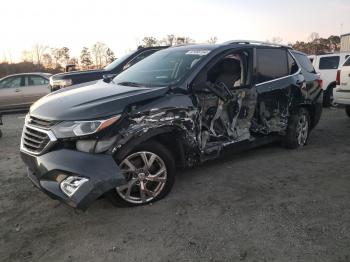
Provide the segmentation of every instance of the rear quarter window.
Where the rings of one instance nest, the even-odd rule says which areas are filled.
[[[302,68],[303,69],[308,72],[311,73],[315,73],[315,70],[310,60],[307,56],[300,53],[292,52],[294,56],[297,60]]]
[[[282,49],[268,48],[257,48],[257,70],[258,68],[257,77],[257,83],[262,83],[289,75],[288,64],[286,51]]]
[[[338,56],[330,56],[326,57],[322,57],[320,58],[319,69],[322,70],[333,69],[337,69],[339,65],[340,57]]]

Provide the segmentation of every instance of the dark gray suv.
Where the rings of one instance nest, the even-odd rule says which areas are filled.
[[[279,140],[286,148],[297,148],[306,145],[310,132],[319,121],[322,108],[322,92],[319,79],[306,56],[286,46],[247,41],[232,41],[221,45],[190,45],[173,47],[159,51],[121,73],[110,81],[102,80],[75,88],[70,88],[50,94],[33,105],[26,119],[21,142],[21,157],[28,167],[29,178],[45,193],[74,207],[85,209],[95,199],[105,193],[115,204],[130,206],[145,204],[161,199],[170,191],[174,183],[176,169],[197,165],[207,160],[214,159],[225,153],[229,154]]]

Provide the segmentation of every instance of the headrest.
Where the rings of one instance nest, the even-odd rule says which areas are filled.
[[[241,70],[240,65],[240,61],[236,59],[229,58],[225,58],[221,63],[221,68],[223,72],[223,73],[228,74],[233,74],[240,73]]]

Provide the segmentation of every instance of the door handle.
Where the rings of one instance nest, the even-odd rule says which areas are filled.
[[[19,89],[15,89],[15,92],[21,92],[21,90]]]

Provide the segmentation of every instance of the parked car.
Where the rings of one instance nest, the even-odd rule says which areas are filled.
[[[98,70],[75,71],[63,73],[61,73],[54,75],[50,78],[50,83],[51,91],[55,91],[61,88],[64,88],[73,85],[75,85],[101,79],[105,76],[105,77],[110,78],[115,77],[119,73],[157,51],[167,48],[167,46],[159,46],[157,47],[141,48],[122,57],[107,65],[104,69]]]
[[[342,105],[346,105],[345,106],[346,115],[350,117],[350,58],[349,56],[337,73],[337,86],[334,91],[334,97],[335,103]]]
[[[319,121],[322,109],[322,92],[319,79],[306,55],[284,46],[246,41],[232,41],[221,45],[189,45],[169,48],[158,52],[121,73],[110,82],[98,81],[79,88],[79,92],[73,87],[52,93],[33,105],[26,118],[21,143],[21,157],[28,167],[28,176],[42,191],[74,207],[85,209],[95,199],[104,193],[117,205],[134,206],[153,202],[166,196],[174,185],[176,169],[197,165],[207,160],[216,158],[224,152],[232,153],[280,140],[287,148],[298,148],[306,145],[310,132]]]
[[[6,111],[10,111],[21,109],[28,109],[32,103],[49,93],[50,93],[49,82],[49,78],[52,74],[42,73],[23,73],[21,74],[10,75],[0,79],[0,112]]]
[[[343,52],[339,53],[320,55],[316,55],[318,56],[313,55],[309,56],[310,61],[311,60],[316,72],[320,74],[320,78],[323,80],[324,100],[324,106],[327,107],[331,106],[333,103],[333,90],[336,86],[336,77],[338,69],[350,55],[350,52]]]

